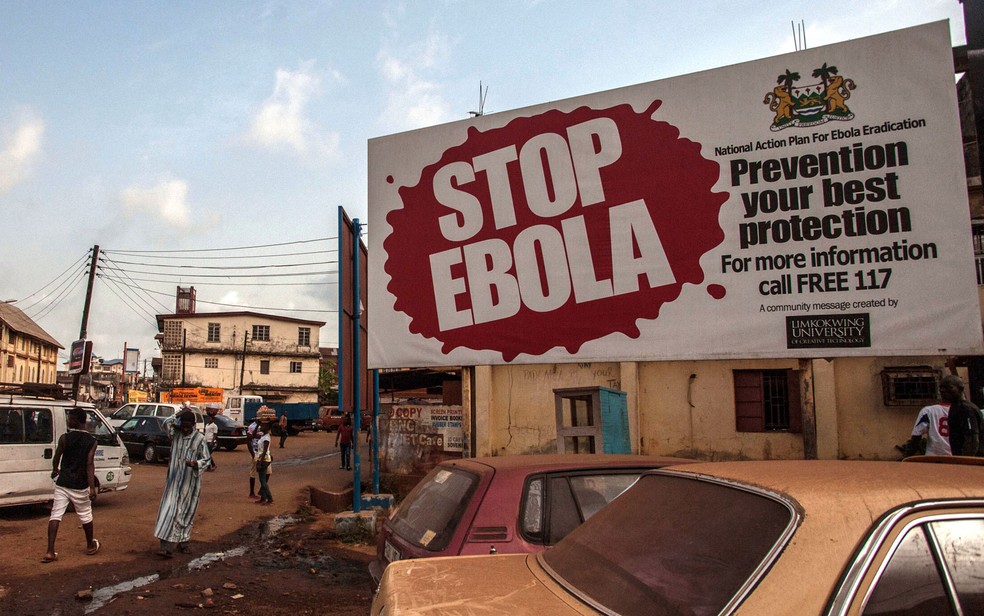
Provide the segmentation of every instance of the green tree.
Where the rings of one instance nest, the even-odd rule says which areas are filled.
[[[327,362],[322,364],[319,370],[318,388],[319,390],[319,401],[323,404],[337,404],[338,397],[337,380],[337,364],[331,362]]]

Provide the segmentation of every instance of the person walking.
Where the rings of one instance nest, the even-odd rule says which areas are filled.
[[[258,419],[261,412],[269,408],[265,406],[261,406],[257,411],[257,415],[247,429],[247,447],[250,458],[249,485],[249,499],[258,499],[259,497],[256,493],[256,480],[257,476],[256,459],[257,444],[259,440],[263,435],[263,430]]]
[[[340,469],[351,469],[350,455],[353,441],[353,428],[350,415],[346,414],[336,433],[336,439],[335,446],[340,448]]]
[[[256,469],[259,479],[260,487],[258,503],[262,505],[269,505],[273,503],[272,494],[269,487],[269,478],[272,465],[272,455],[270,450],[271,442],[271,433],[269,429],[272,419],[265,416],[261,420],[261,426],[265,427],[263,436],[258,440],[256,458]]]
[[[949,437],[951,451],[953,455],[978,456],[979,443],[984,420],[977,406],[964,398],[964,381],[956,375],[947,375],[942,380],[940,386],[940,394],[942,399],[950,404],[948,419]]]
[[[286,414],[286,411],[283,411],[278,423],[279,435],[279,448],[283,448],[288,436],[288,422]]]
[[[216,448],[217,444],[218,427],[213,414],[206,414],[204,419],[205,423],[204,432],[206,444],[209,452],[210,463],[206,471],[214,471],[216,467],[213,454]]]
[[[100,541],[94,538],[92,503],[97,496],[94,460],[97,444],[96,438],[84,430],[87,414],[85,408],[75,407],[69,410],[67,419],[68,431],[60,437],[53,456],[51,477],[55,482],[53,501],[47,532],[47,551],[41,560],[42,564],[58,560],[55,544],[60,523],[69,503],[73,505],[82,525],[86,541],[86,555],[94,555],[100,550]]]
[[[161,541],[157,555],[163,558],[172,558],[175,547],[184,554],[190,552],[189,541],[200,498],[202,474],[211,461],[204,434],[196,430],[196,418],[192,411],[184,411],[177,416],[168,418],[163,424],[171,440],[171,451],[167,474],[155,526],[154,535]]]

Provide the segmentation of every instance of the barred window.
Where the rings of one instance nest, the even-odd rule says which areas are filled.
[[[270,325],[252,325],[252,341],[270,341]]]
[[[290,361],[290,373],[302,373],[302,362],[298,361]]]
[[[736,428],[737,432],[759,432],[778,431],[801,432],[801,412],[799,378],[799,372],[794,370],[733,370],[735,396]]]

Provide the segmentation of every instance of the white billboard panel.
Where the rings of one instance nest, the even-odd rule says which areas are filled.
[[[981,352],[981,327],[948,24],[940,22],[887,34],[371,140],[369,144],[369,243],[369,367],[589,361],[957,354]]]

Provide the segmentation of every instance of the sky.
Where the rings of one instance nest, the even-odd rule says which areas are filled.
[[[159,356],[155,315],[174,312],[176,286],[195,286],[199,312],[252,310],[323,322],[321,347],[337,342],[336,225],[339,209],[367,223],[367,142],[370,138],[469,118],[484,91],[486,115],[796,51],[792,24],[802,24],[809,48],[949,18],[953,45],[965,43],[962,7],[957,0],[821,0],[768,3],[752,0],[621,0],[377,1],[64,1],[0,3],[0,301],[12,300],[67,349],[80,336],[90,250],[98,244],[103,258],[93,289],[87,332],[95,354],[106,359],[122,358],[124,346],[139,349],[142,361]]]

